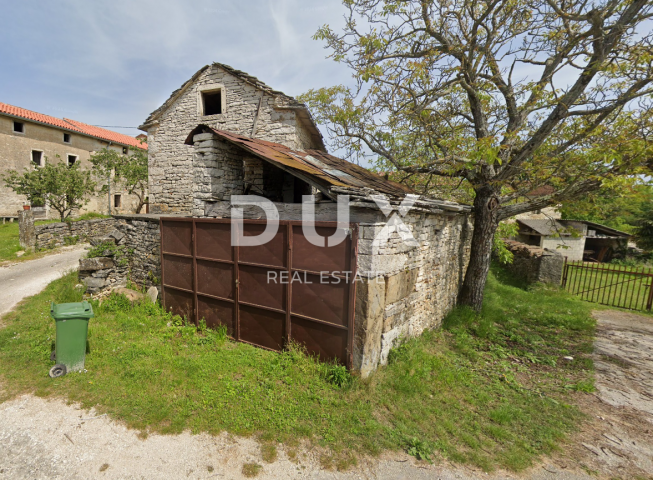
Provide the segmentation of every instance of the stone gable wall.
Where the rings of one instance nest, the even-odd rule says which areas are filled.
[[[149,161],[149,186],[151,213],[191,212],[193,208],[193,146],[183,144],[189,133],[199,124],[206,124],[212,127],[247,136],[251,135],[260,98],[261,103],[254,137],[282,144],[294,149],[320,148],[313,143],[309,133],[297,118],[294,110],[274,108],[277,100],[273,95],[263,92],[216,66],[212,66],[204,72],[168,109],[158,120],[159,124],[148,128]],[[211,85],[221,85],[226,96],[226,108],[222,114],[201,116],[198,109],[198,91]]]

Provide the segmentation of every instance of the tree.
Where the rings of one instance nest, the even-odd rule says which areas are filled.
[[[26,195],[30,202],[40,204],[46,204],[58,211],[62,222],[71,214],[72,210],[80,208],[88,202],[90,195],[94,192],[95,184],[91,177],[91,172],[87,170],[82,170],[77,163],[71,166],[61,161],[55,164],[49,163],[46,158],[45,165],[31,170],[26,169],[22,174],[15,170],[10,170],[3,176],[6,186],[12,189],[19,194]]]
[[[653,204],[653,187],[645,183],[632,185],[619,185],[608,187],[603,187],[584,196],[562,204],[560,211],[563,219],[572,219],[593,221],[631,234],[645,217],[648,207]]]
[[[145,150],[138,149],[120,166],[118,173],[122,184],[129,194],[136,195],[139,201],[136,210],[136,214],[141,213],[142,208],[145,204],[148,184],[148,156]]]
[[[123,161],[123,156],[116,151],[106,147],[94,153],[90,156],[89,160],[93,165],[93,173],[102,184],[100,192],[108,195],[107,203],[109,216],[111,213],[111,188],[112,182],[115,186],[116,177],[115,173]]]
[[[643,23],[652,16],[653,4],[646,0],[442,0],[344,0],[346,25],[343,33],[336,33],[325,24],[314,37],[325,41],[333,59],[346,65],[352,72],[356,84],[311,90],[301,97],[312,109],[318,122],[326,126],[333,146],[354,156],[375,155],[380,170],[421,177],[420,185],[436,177],[465,184],[473,194],[474,227],[469,264],[459,296],[459,303],[481,308],[494,234],[501,220],[585,194],[624,175],[636,174],[650,156],[651,100],[653,73],[652,37]],[[542,185],[552,192],[537,197],[525,195]]]
[[[94,171],[97,176],[102,179],[106,179],[106,183],[102,187],[101,192],[110,194],[110,187],[111,183],[117,186],[121,186],[130,194],[136,195],[139,200],[135,213],[140,213],[145,202],[148,182],[148,161],[147,152],[141,149],[137,149],[129,156],[122,154],[108,148],[104,148],[91,156],[90,160],[94,167]]]

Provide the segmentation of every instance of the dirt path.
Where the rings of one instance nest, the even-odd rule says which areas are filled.
[[[32,260],[0,266],[0,316],[10,310],[21,300],[26,297],[37,294],[46,287],[49,283],[58,278],[68,271],[77,268],[79,259],[85,253],[84,245],[71,247],[63,247],[59,252]]]
[[[98,416],[93,411],[87,412],[58,400],[46,400],[30,396],[25,396],[0,405],[0,479],[63,479],[70,480],[95,478],[114,479],[236,479],[245,478],[242,472],[244,463],[257,463],[263,467],[257,478],[268,479],[390,479],[424,480],[429,479],[454,480],[502,480],[522,478],[533,480],[589,480],[591,476],[571,474],[551,465],[545,465],[524,476],[502,473],[487,475],[482,472],[446,464],[430,465],[401,453],[389,453],[379,458],[363,459],[358,466],[346,472],[323,470],[320,465],[320,452],[303,447],[297,448],[296,458],[290,459],[291,450],[278,445],[278,458],[272,463],[263,462],[259,445],[255,440],[223,434],[215,437],[206,434],[194,435],[187,433],[171,436],[152,435],[142,441],[137,433],[104,416]]]
[[[653,318],[632,313],[614,310],[600,310],[592,313],[598,321],[597,336],[595,343],[596,394],[582,396],[582,408],[591,417],[563,457],[570,462],[576,462],[589,471],[596,472],[607,478],[635,479],[653,479]]]

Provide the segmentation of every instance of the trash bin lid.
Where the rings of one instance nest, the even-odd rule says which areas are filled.
[[[94,316],[93,310],[91,304],[86,301],[81,302],[56,304],[52,301],[51,305],[51,316],[56,320],[61,320],[74,318],[79,319],[88,319]]]

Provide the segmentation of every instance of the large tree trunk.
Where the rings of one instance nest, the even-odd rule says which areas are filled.
[[[474,204],[474,224],[469,263],[458,299],[459,304],[471,306],[476,312],[481,310],[485,286],[490,266],[493,240],[496,231],[499,223],[498,215],[499,209],[495,193],[489,188],[481,188],[476,193]]]

